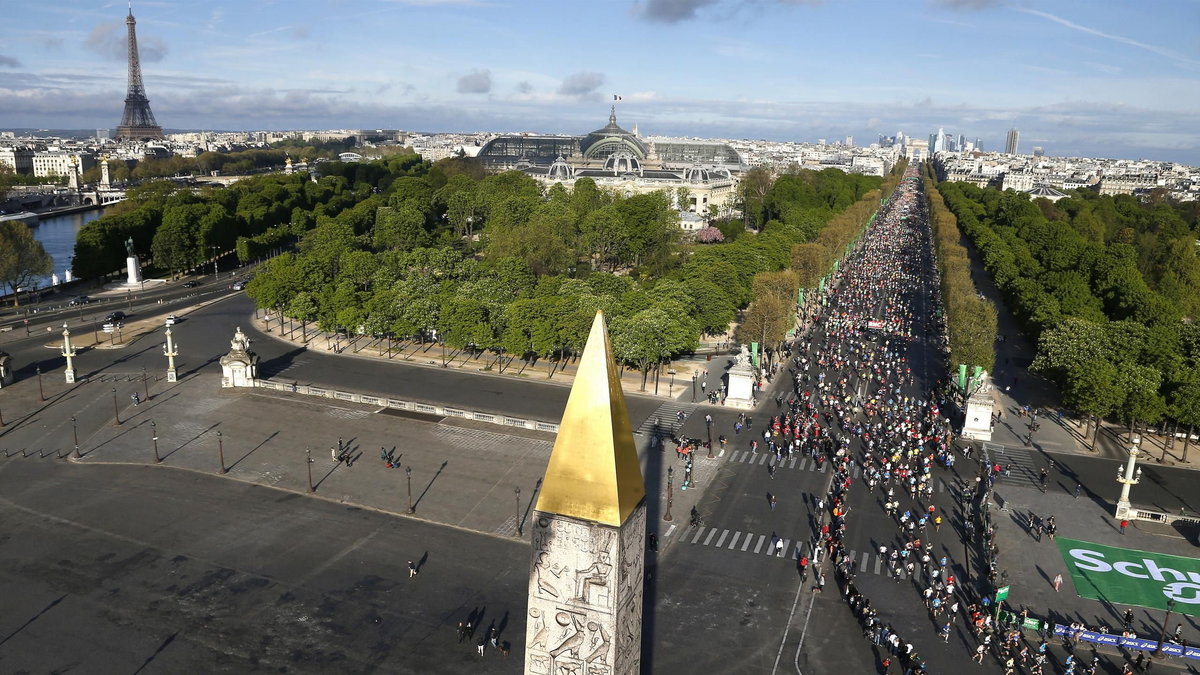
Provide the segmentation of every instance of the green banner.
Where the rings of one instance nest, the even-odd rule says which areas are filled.
[[[1200,617],[1200,559],[1105,546],[1095,543],[1059,538],[1057,544],[1072,578],[1077,594],[1083,597],[1120,605],[1125,604],[1166,610],[1168,599],[1175,599],[1174,611]]]
[[[756,342],[752,342],[750,352],[752,358],[752,362],[754,367],[759,367],[759,344]]]
[[[1011,586],[1005,586],[998,589],[995,595],[995,602],[999,603],[1006,599],[1007,599]]]

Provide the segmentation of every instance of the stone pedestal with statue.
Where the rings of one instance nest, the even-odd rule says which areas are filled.
[[[754,389],[756,378],[749,350],[743,345],[740,353],[727,372],[727,392],[725,404],[732,407],[748,409],[754,406]]]
[[[989,374],[985,371],[981,371],[968,382],[966,401],[964,408],[964,420],[961,436],[968,439],[982,441],[990,441],[992,437],[992,416],[995,404]]]
[[[231,349],[226,355],[221,357],[220,362],[222,369],[222,387],[256,387],[256,381],[258,357],[249,347],[250,341],[239,327],[231,341]]]
[[[140,284],[143,279],[139,260],[135,252],[132,237],[126,241],[127,253],[127,257],[126,261],[127,267],[127,284],[132,285]]]

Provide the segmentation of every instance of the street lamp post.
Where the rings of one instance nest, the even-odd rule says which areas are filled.
[[[668,368],[668,374],[670,375],[669,390],[669,396],[673,398],[673,388],[674,378],[676,371],[672,368]]]
[[[121,421],[119,415],[119,408],[118,408],[116,391],[115,386],[112,390],[112,398],[114,410],[114,426],[121,426]]]
[[[68,385],[75,383],[76,377],[76,373],[73,363],[73,359],[77,352],[71,345],[70,332],[66,323],[64,321],[62,334],[63,338],[63,346],[60,354],[66,359],[65,381]]]
[[[696,391],[697,373],[693,371],[692,376],[692,389],[691,402],[695,403],[696,399]]]
[[[74,448],[73,459],[80,459],[81,457],[79,450],[79,445],[78,438],[76,417],[72,416],[71,418],[73,433]]]
[[[148,380],[145,366],[142,369],[142,379],[144,387],[144,400],[149,401],[150,399],[148,392]]]
[[[177,344],[173,342],[171,329],[168,326],[165,331],[166,343],[162,354],[168,358],[167,382],[177,382],[177,373],[175,365],[175,359],[178,355],[177,348]]]
[[[223,439],[222,432],[218,430],[217,434],[219,449],[220,470],[219,473],[223,475],[227,473],[227,469],[224,462],[223,455]]]
[[[40,400],[43,402],[46,400],[44,394],[43,384],[41,374],[40,364],[36,367],[36,371],[38,379]]]
[[[214,246],[209,246],[213,253],[214,273],[214,280],[219,282],[218,261],[217,252],[220,247]]]
[[[516,509],[515,513],[516,517],[516,525],[518,536],[523,536],[523,530],[520,515],[520,496],[521,490],[519,486],[515,488],[515,497]]]
[[[407,513],[413,514],[414,510],[412,502],[411,475],[411,467],[406,466],[405,471],[407,480],[408,502],[408,506]]]
[[[669,522],[673,520],[671,509],[673,505],[673,467],[669,466],[668,469],[667,497],[667,507],[662,520]]]
[[[1117,480],[1122,486],[1115,512],[1115,517],[1119,520],[1127,520],[1133,511],[1129,499],[1131,486],[1140,483],[1141,469],[1135,465],[1140,452],[1139,446],[1141,437],[1133,436],[1131,443],[1128,460],[1123,472],[1118,468]]]
[[[1163,648],[1165,640],[1165,635],[1172,611],[1175,605],[1175,598],[1168,598],[1167,605],[1167,611],[1163,621],[1159,637],[1155,651],[1152,653],[1152,657],[1158,659],[1164,658]]]
[[[308,492],[312,494],[315,490],[312,479],[312,468],[313,460],[311,456],[311,449],[306,449],[306,460],[308,475]]]
[[[157,464],[162,462],[158,452],[158,444],[157,446],[158,439],[155,421],[151,420],[152,435],[153,447],[154,451],[155,463]]]

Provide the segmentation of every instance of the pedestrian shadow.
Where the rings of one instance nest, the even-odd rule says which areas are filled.
[[[427,562],[429,558],[429,553],[427,549],[416,563],[416,568],[419,572],[424,566]]]
[[[1039,565],[1035,565],[1035,568],[1040,576],[1051,585],[1053,585],[1053,581],[1046,571]]]
[[[184,447],[192,443],[204,435],[219,427],[219,423],[214,423],[204,430],[198,433],[190,439],[161,457],[162,460],[164,461],[172,455],[176,453]]]
[[[281,431],[275,431],[263,441],[256,446],[232,464],[227,467],[228,470],[232,471],[235,467],[252,454],[258,449],[262,447],[276,437]]]
[[[444,461],[441,465],[424,489],[413,504],[414,512],[421,501],[428,492],[433,484],[437,479],[448,464],[448,461]]]

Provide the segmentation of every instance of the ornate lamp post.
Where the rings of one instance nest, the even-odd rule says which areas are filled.
[[[669,522],[673,520],[671,509],[673,505],[673,467],[669,466],[668,469],[667,497],[667,507],[662,520]]]
[[[516,518],[516,524],[518,536],[523,536],[523,530],[520,515],[520,495],[521,491],[519,486],[515,488]]]
[[[1161,629],[1160,634],[1155,651],[1152,653],[1152,657],[1158,659],[1164,658],[1163,647],[1165,640],[1165,635],[1172,611],[1175,605],[1175,598],[1169,598],[1167,602],[1167,612],[1164,618]]]
[[[115,386],[112,390],[112,398],[114,410],[114,426],[121,426],[121,421],[119,415],[119,408],[118,408],[116,391]]]
[[[312,468],[313,460],[311,456],[311,449],[306,449],[306,460],[308,475],[308,492],[312,494],[315,490],[312,479]]]
[[[223,475],[227,473],[227,469],[224,462],[223,455],[223,439],[222,432],[218,430],[217,435],[219,450],[220,469],[219,473]]]
[[[175,359],[178,355],[177,348],[177,344],[173,342],[171,328],[167,327],[165,332],[166,342],[164,346],[163,355],[168,358],[167,378],[168,382],[177,382],[177,373],[175,365]]]
[[[156,464],[163,462],[159,455],[158,450],[158,444],[157,446],[158,439],[155,420],[154,422],[152,419],[151,423],[154,454]]]
[[[1137,459],[1140,453],[1140,436],[1134,436],[1131,443],[1128,460],[1123,472],[1118,468],[1117,481],[1122,487],[1115,511],[1115,517],[1119,520],[1126,520],[1133,512],[1129,499],[1131,486],[1140,483],[1141,468],[1136,466]]]
[[[693,371],[692,376],[692,391],[691,402],[695,403],[696,399],[696,391],[697,373]]]
[[[407,480],[408,496],[408,506],[407,513],[413,514],[414,510],[412,502],[411,477],[411,467],[406,466],[405,471]]]
[[[41,368],[40,370],[40,364],[36,367],[36,371],[38,379],[40,400],[45,403],[44,389],[43,386]]]
[[[70,332],[66,323],[64,321],[62,334],[63,338],[63,345],[61,354],[66,360],[65,380],[67,384],[73,384],[76,380],[76,372],[73,365],[73,359],[76,355],[76,351],[71,343],[70,336]]]
[[[77,424],[76,417],[72,416],[71,418],[73,432],[74,450],[72,458],[77,460],[81,458],[79,450],[79,446],[77,430]]]

